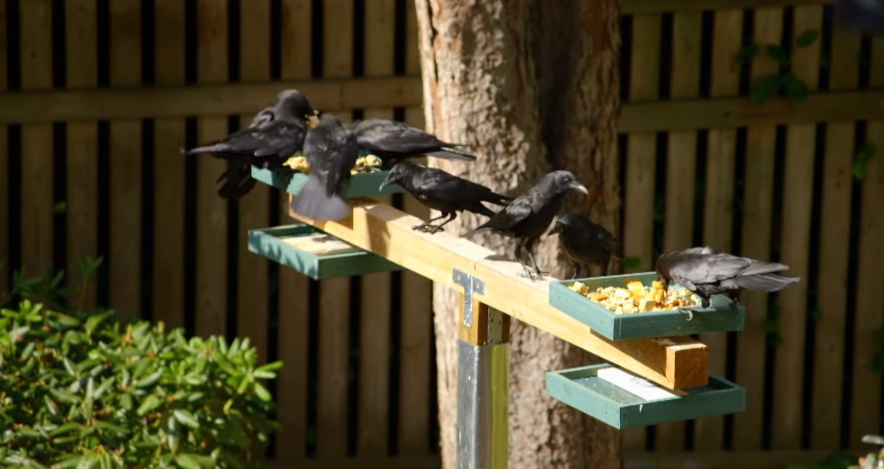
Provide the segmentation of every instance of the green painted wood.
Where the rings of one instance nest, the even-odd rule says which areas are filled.
[[[320,280],[328,278],[356,276],[370,273],[400,271],[402,267],[382,257],[354,248],[354,252],[337,253],[324,256],[318,256],[298,250],[283,242],[285,239],[313,234],[319,231],[311,226],[302,224],[248,230],[248,247],[249,251],[291,268],[315,280]]]
[[[590,366],[546,373],[547,392],[554,398],[586,414],[620,430],[633,427],[653,425],[666,422],[686,420],[707,416],[731,414],[744,411],[746,406],[746,395],[744,387],[710,373],[707,386],[684,389],[688,396],[649,401],[645,400],[601,379],[597,375],[599,370],[611,367],[610,363]]]
[[[710,308],[692,310],[693,316],[688,321],[688,315],[678,311],[659,311],[621,315],[615,314],[585,297],[567,288],[575,282],[582,282],[593,291],[599,287],[625,287],[630,282],[639,281],[648,287],[657,275],[653,272],[648,272],[554,282],[550,282],[549,303],[563,312],[587,325],[594,331],[611,340],[617,340],[677,336],[708,332],[731,331],[741,331],[745,326],[745,307],[734,308],[729,299],[719,295],[712,296]],[[677,284],[672,283],[673,288],[681,288]]]
[[[308,178],[306,174],[285,169],[271,170],[252,167],[251,174],[253,178],[270,186],[294,195],[297,195],[306,183]],[[349,198],[356,197],[385,195],[405,192],[403,188],[397,185],[389,185],[382,191],[377,190],[389,171],[379,171],[372,173],[360,173],[352,176],[349,187],[345,189],[344,196]]]

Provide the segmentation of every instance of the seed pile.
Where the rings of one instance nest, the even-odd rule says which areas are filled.
[[[351,174],[364,173],[369,172],[378,171],[382,163],[379,157],[372,155],[366,155],[358,158],[354,166],[351,170]],[[309,174],[309,166],[306,157],[299,153],[294,156],[290,157],[283,165],[288,167],[295,171],[297,171],[305,174]]]
[[[589,287],[580,282],[576,282],[568,288],[586,297],[610,311],[616,314],[631,314],[644,312],[673,310],[682,307],[687,307],[701,304],[700,298],[685,288],[672,289],[664,290],[662,283],[656,280],[648,287],[637,281],[628,283],[626,288],[618,287],[599,287],[594,291],[590,291]]]

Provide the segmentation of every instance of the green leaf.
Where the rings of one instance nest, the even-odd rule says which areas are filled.
[[[182,453],[177,456],[176,463],[181,467],[185,469],[198,469],[215,467],[215,461],[211,458],[197,454],[187,453]]]
[[[253,384],[253,389],[258,398],[266,402],[270,402],[272,399],[270,392],[262,385],[258,382],[256,380]]]
[[[769,45],[765,47],[765,53],[772,59],[782,65],[788,64],[788,58],[783,48],[777,45]]]
[[[742,66],[747,64],[756,56],[760,49],[759,44],[749,44],[744,46],[736,53],[734,58],[736,63]]]
[[[791,73],[787,73],[782,76],[782,84],[786,95],[797,100],[803,100],[807,98],[809,94],[809,90],[805,82],[804,82]]]
[[[143,416],[155,409],[162,403],[155,395],[151,394],[144,400],[138,408],[136,412],[139,416]]]
[[[862,181],[865,177],[867,164],[870,159],[875,156],[877,149],[875,145],[870,143],[865,143],[857,149],[852,168],[852,173],[855,179]]]
[[[253,376],[258,379],[272,379],[276,378],[276,373],[272,372],[264,371],[262,371],[257,370],[253,372]]]
[[[873,344],[876,349],[884,349],[884,329],[879,329],[874,331],[873,338]]]
[[[100,421],[96,423],[97,427],[103,430],[108,431],[117,435],[121,437],[128,435],[129,432],[124,428],[104,421]]]
[[[152,385],[158,381],[163,373],[162,369],[154,372],[143,379],[137,381],[134,385],[134,387],[139,388],[143,388]]]
[[[79,430],[83,426],[79,423],[71,422],[60,426],[54,430],[49,433],[50,436],[55,437],[69,433]]]
[[[802,48],[810,45],[817,40],[820,34],[819,29],[809,29],[802,32],[799,36],[796,41],[797,46]]]
[[[884,446],[884,436],[876,435],[864,435],[861,441],[864,443],[875,445]]]
[[[283,365],[283,361],[278,360],[258,367],[257,366],[256,371],[275,371],[281,369]]]
[[[59,214],[63,214],[67,212],[67,205],[66,201],[60,201],[54,205],[54,213]]]
[[[173,411],[173,414],[178,421],[184,425],[194,429],[199,429],[200,425],[198,421],[189,411],[182,409],[177,409]]]

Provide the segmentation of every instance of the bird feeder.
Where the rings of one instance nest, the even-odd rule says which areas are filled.
[[[628,428],[744,411],[746,406],[745,389],[723,378],[710,374],[707,385],[675,391],[664,389],[608,364],[590,366],[546,373],[547,390],[551,396],[619,430]]]
[[[379,191],[379,187],[389,172],[379,170],[371,173],[359,173],[352,175],[349,186],[345,187],[343,197],[348,198],[357,197],[386,195],[405,192],[403,188],[395,185],[388,186]],[[251,177],[270,186],[296,196],[307,182],[309,176],[303,173],[286,169],[269,170],[251,167]]]
[[[400,266],[385,259],[355,247],[304,224],[249,230],[248,237],[248,250],[291,268],[315,280],[339,277],[347,277],[379,272],[386,272],[402,270]]]
[[[598,288],[615,287],[625,288],[629,282],[639,282],[648,287],[656,276],[655,272],[640,273],[551,282],[549,288],[549,304],[589,327],[595,332],[611,340],[617,340],[677,336],[704,333],[743,330],[745,322],[745,310],[742,306],[734,307],[728,299],[718,295],[713,296],[709,308],[690,308],[690,314],[677,310],[637,312],[629,314],[617,314],[569,288],[576,282],[584,283],[592,292]],[[671,283],[669,288],[680,289],[679,285]]]
[[[682,312],[665,313],[677,316],[680,325],[633,332],[621,322],[619,335],[613,334],[613,325],[605,332],[602,322],[592,322],[574,308],[564,307],[560,297],[571,294],[570,302],[579,304],[580,295],[567,289],[568,282],[548,279],[533,281],[519,276],[523,268],[516,262],[502,260],[487,248],[444,232],[431,235],[411,229],[424,221],[367,197],[350,198],[351,216],[337,221],[314,220],[289,212],[301,225],[250,231],[250,250],[294,268],[304,261],[303,247],[293,250],[291,238],[309,233],[303,226],[308,225],[365,252],[359,257],[352,251],[349,263],[357,259],[370,263],[374,257],[411,271],[437,283],[462,292],[462,308],[457,317],[458,332],[457,425],[457,467],[466,468],[506,469],[508,450],[507,410],[508,392],[509,321],[511,317],[542,330],[598,356],[611,364],[547,373],[547,389],[552,396],[616,428],[622,428],[738,412],[746,406],[744,389],[709,373],[708,348],[685,334],[715,330],[737,330],[743,326],[743,312],[730,311],[733,322],[705,329],[697,327],[702,310],[695,311],[691,322]],[[256,179],[295,194],[290,181],[273,180],[269,172],[253,170]],[[651,282],[646,273],[619,280],[624,286],[631,278]],[[611,284],[616,277],[581,280],[594,286],[596,279]],[[361,192],[355,175],[350,197]],[[375,190],[387,173],[367,175],[375,177]],[[350,275],[379,270],[362,268],[346,272]],[[323,278],[323,273],[304,268],[316,278]],[[624,338],[624,329],[635,340],[614,340]]]

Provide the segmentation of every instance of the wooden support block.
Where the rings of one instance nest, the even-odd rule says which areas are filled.
[[[708,351],[705,345],[689,337],[681,336],[662,339],[631,339],[614,342],[594,332],[590,328],[550,305],[548,298],[549,280],[533,281],[520,277],[521,267],[513,261],[491,260],[495,253],[467,240],[454,237],[444,232],[432,235],[411,230],[423,221],[369,198],[350,199],[353,216],[335,222],[304,219],[290,212],[291,216],[358,247],[387,259],[409,270],[455,289],[462,290],[452,279],[453,268],[484,281],[484,295],[473,294],[478,301],[562,339],[669,389],[677,389],[705,385],[708,380]]]

